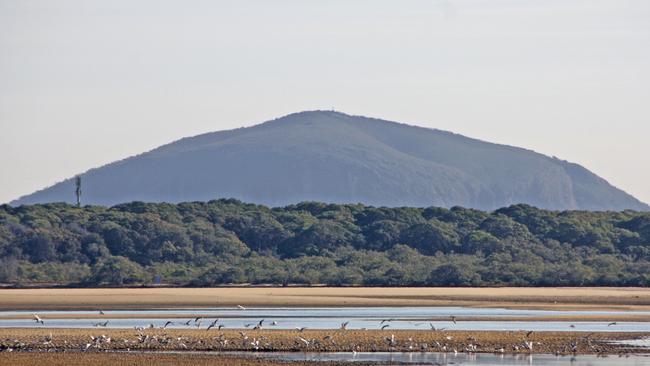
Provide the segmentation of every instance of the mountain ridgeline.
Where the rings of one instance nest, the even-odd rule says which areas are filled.
[[[163,202],[207,201],[219,198],[231,198],[273,206],[281,206],[306,201],[318,201],[332,203],[360,203],[377,206],[449,207],[460,206],[486,210],[522,203],[553,210],[649,210],[649,206],[613,186],[581,166],[519,148],[489,143],[447,132],[329,111],[312,111],[293,114],[252,127],[205,134],[180,140],[139,155],[83,173],[83,200],[86,204],[111,205],[132,201]],[[74,202],[74,181],[70,179],[14,201],[12,205],[58,202]]]
[[[300,284],[422,286],[426,285],[483,286],[581,286],[585,285],[650,286],[650,213],[633,211],[611,212],[570,211],[560,212],[543,210],[526,205],[516,205],[490,212],[461,208],[382,208],[360,205],[342,205],[308,202],[277,208],[243,203],[234,199],[175,204],[133,202],[112,207],[88,206],[79,208],[67,204],[25,205],[18,207],[0,205],[0,282],[21,285],[47,285],[58,284],[83,286],[163,284],[205,286],[228,284]]]

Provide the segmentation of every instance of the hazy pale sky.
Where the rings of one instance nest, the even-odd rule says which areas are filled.
[[[453,131],[480,139],[524,147],[581,164],[647,203],[650,197],[650,0],[327,0],[192,1],[0,0],[0,202],[7,202],[88,169],[148,150],[187,135],[251,125],[300,110],[331,109]]]

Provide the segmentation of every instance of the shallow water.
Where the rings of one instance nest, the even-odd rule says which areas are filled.
[[[650,358],[644,355],[640,356],[620,357],[616,356],[603,358],[588,355],[582,356],[524,355],[465,354],[437,353],[359,353],[355,354],[345,353],[284,353],[282,354],[268,354],[256,355],[259,357],[292,361],[304,360],[321,361],[346,361],[383,362],[406,363],[424,365],[469,365],[492,366],[516,365],[563,366],[567,365],[576,366],[641,366],[650,365]]]
[[[413,353],[365,352],[355,353],[343,352],[321,353],[282,352],[266,353],[235,352],[203,352],[209,354],[220,354],[233,355],[266,359],[290,361],[328,361],[351,362],[379,362],[383,365],[387,364],[434,365],[467,365],[490,366],[519,366],[523,365],[530,366],[650,366],[650,355],[640,355],[599,357],[592,355],[568,356],[558,356],[546,354],[520,355],[511,355],[452,353]]]
[[[248,325],[253,326],[263,318],[265,329],[292,329],[296,327],[305,327],[313,329],[338,329],[343,322],[349,322],[348,329],[378,329],[383,325],[389,324],[388,329],[430,329],[430,322],[437,328],[445,328],[451,330],[507,330],[562,331],[605,331],[628,332],[650,332],[650,322],[618,322],[613,326],[609,326],[607,322],[530,321],[525,318],[552,315],[623,315],[627,314],[650,315],[650,312],[518,310],[492,308],[429,307],[347,307],[343,308],[251,308],[244,310],[234,308],[125,310],[105,311],[106,315],[114,316],[122,314],[139,314],[156,315],[156,318],[124,318],[106,319],[94,311],[8,311],[0,312],[0,316],[39,314],[46,321],[44,326],[60,328],[89,328],[100,322],[108,321],[108,328],[132,328],[152,324],[156,327],[160,327],[170,320],[174,322],[169,328],[197,328],[192,320],[189,325],[183,324],[198,314],[206,316],[200,327],[204,328],[215,318],[220,318],[219,324],[223,324],[227,328],[244,328]],[[459,321],[455,324],[450,320],[428,322],[427,318],[440,317],[448,317],[452,315],[466,317],[502,317],[515,318],[519,320],[487,321]],[[28,319],[8,319],[0,321],[0,327],[28,327],[43,326]],[[89,319],[56,319],[59,315],[97,315]],[[187,315],[187,318],[170,319],[164,315],[179,314]],[[386,318],[390,320],[381,324]]]

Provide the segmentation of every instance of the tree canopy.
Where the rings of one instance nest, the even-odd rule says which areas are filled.
[[[93,206],[77,207],[66,204],[27,205],[18,207],[0,206],[0,283],[20,285],[40,284],[86,286],[147,285],[159,279],[163,284],[205,286],[228,284],[299,284],[421,286],[574,286],[589,285],[650,286],[650,213],[628,212],[547,211],[526,205],[516,205],[489,212],[463,208],[393,208],[308,202],[277,208],[244,203],[230,198],[205,202],[192,202],[176,204],[132,202],[111,207]]]

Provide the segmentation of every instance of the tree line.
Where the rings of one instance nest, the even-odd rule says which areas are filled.
[[[93,206],[77,207],[61,203],[14,207],[0,205],[0,283],[17,285],[109,286],[163,284],[186,286],[207,286],[227,284],[304,284],[397,286],[650,286],[650,213],[627,211],[620,212],[548,211],[525,205],[516,205],[490,212],[461,208],[370,207],[359,204],[332,204],[308,202],[277,208],[245,203],[232,199],[175,204],[134,202],[111,207]]]

